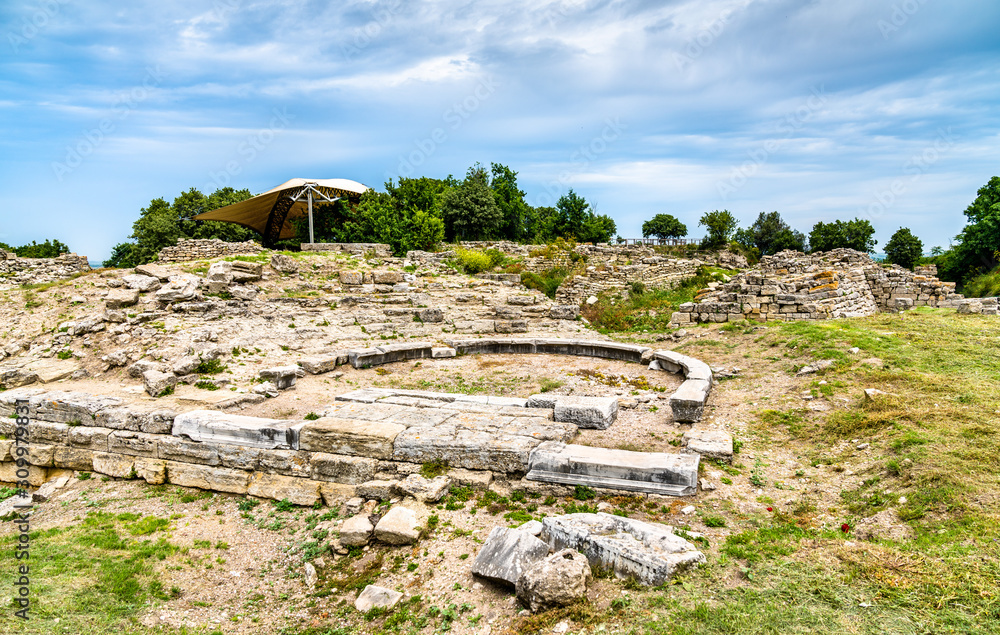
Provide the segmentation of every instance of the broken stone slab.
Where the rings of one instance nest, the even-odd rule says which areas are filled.
[[[393,496],[398,485],[398,481],[388,480],[374,480],[358,484],[356,491],[359,496],[368,500],[389,501]]]
[[[341,271],[339,274],[340,283],[346,285],[363,285],[363,273],[359,271]]]
[[[380,519],[375,528],[375,539],[393,545],[404,545],[415,544],[418,540],[420,534],[416,512],[405,507],[397,506],[390,509],[388,513]]]
[[[314,506],[321,498],[318,482],[302,478],[258,472],[254,472],[250,478],[247,491],[248,495],[275,500],[287,500],[295,505],[306,506]]]
[[[344,521],[339,530],[339,537],[341,544],[350,547],[359,547],[367,545],[371,538],[375,528],[366,514],[357,514]]]
[[[418,474],[410,474],[407,478],[396,484],[396,491],[403,496],[409,496],[419,501],[427,503],[436,503],[447,494],[452,484],[452,479],[446,475],[438,476],[432,479],[428,479]]]
[[[299,448],[313,452],[320,452],[358,456],[366,456],[381,459],[391,459],[394,451],[394,440],[407,428],[403,425],[387,421],[371,421],[350,419],[335,417],[323,417],[317,420],[304,422],[299,433]]]
[[[366,613],[374,609],[392,609],[401,601],[403,594],[393,590],[382,587],[371,585],[367,585],[359,595],[354,605],[357,610],[363,613]]]
[[[138,302],[139,296],[139,290],[128,288],[110,289],[105,298],[106,306],[110,309],[119,309],[134,305]]]
[[[439,348],[432,348],[432,358],[436,359],[440,359],[451,358],[456,357],[456,350],[452,348],[446,347]]]
[[[550,308],[549,315],[550,319],[561,320],[575,320],[579,315],[579,308],[575,305],[554,305]]]
[[[660,366],[669,372],[677,373],[683,371],[685,378],[691,380],[697,380],[712,381],[712,375],[711,368],[705,363],[692,357],[673,351],[665,350],[653,351],[653,358],[661,362]]]
[[[530,566],[521,574],[516,583],[516,595],[519,601],[534,613],[549,609],[567,606],[583,598],[586,594],[587,584],[592,578],[591,568],[586,556],[571,549],[564,549]]]
[[[133,289],[143,293],[155,291],[162,286],[160,280],[156,277],[137,274],[125,275],[122,280],[129,289]]]
[[[197,410],[174,416],[171,434],[176,437],[185,437],[197,442],[209,444],[215,443],[265,449],[299,449],[300,430],[303,426],[303,421],[281,420],[245,416],[210,410]]]
[[[436,460],[448,461],[450,465],[471,469],[486,470],[494,472],[521,473],[527,471],[529,454],[541,441],[537,439],[486,429],[471,429],[452,424],[450,418],[446,423],[432,427],[412,427],[401,432],[394,441],[393,460],[420,463]]]
[[[346,352],[327,355],[317,356],[297,361],[299,366],[309,374],[321,374],[336,370],[337,366],[348,363],[348,354]]]
[[[172,274],[165,266],[152,263],[135,266],[135,273],[141,275],[157,278],[160,282],[167,282]]]
[[[171,276],[171,281],[155,292],[155,299],[162,304],[193,301],[199,297],[199,291],[198,291],[200,279],[194,276],[187,275]]]
[[[299,270],[299,266],[297,262],[293,257],[278,253],[276,253],[271,256],[270,264],[273,269],[282,273],[294,273]]]
[[[687,451],[694,452],[706,458],[717,459],[731,463],[734,449],[732,435],[723,430],[693,429],[686,432],[682,439]]]
[[[554,420],[558,422],[566,422],[575,424],[578,428],[593,429],[606,429],[616,420],[618,409],[618,398],[613,396],[604,397],[565,396],[556,396],[554,410]]]
[[[305,375],[307,372],[298,366],[285,366],[259,370],[259,376],[263,379],[271,382],[280,390],[286,390],[294,387],[297,378]]]
[[[533,564],[545,558],[549,552],[549,545],[526,531],[499,526],[492,529],[472,564],[472,573],[498,583],[515,586],[524,571]]]
[[[668,527],[604,513],[591,514],[575,514],[546,517],[543,521],[542,537],[554,550],[569,549],[578,551],[585,555],[592,566],[613,571],[618,578],[631,578],[644,585],[657,586],[668,581],[677,573],[704,562],[706,557],[687,541],[673,534]]]
[[[706,403],[711,390],[711,381],[693,379],[683,382],[679,389],[672,394],[669,400],[673,418],[675,422],[695,422],[700,420],[703,414]]]
[[[796,373],[796,377],[812,374],[830,367],[834,364],[833,360],[819,360],[809,365],[803,367]]]
[[[530,468],[526,480],[573,485],[579,484],[597,488],[644,492],[675,496],[691,495],[696,493],[700,457],[696,454],[673,454],[616,450],[549,441],[541,444],[530,455]]]
[[[162,395],[177,384],[177,377],[172,373],[164,373],[157,370],[149,370],[143,373],[142,377],[144,384],[145,390],[151,397],[158,397]]]

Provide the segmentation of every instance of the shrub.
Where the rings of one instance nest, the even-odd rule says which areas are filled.
[[[493,265],[492,259],[488,254],[475,250],[470,250],[459,248],[455,250],[457,263],[466,274],[473,275],[489,270]]]

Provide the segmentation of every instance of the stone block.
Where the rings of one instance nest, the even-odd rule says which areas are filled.
[[[339,274],[339,280],[341,284],[348,285],[362,285],[364,281],[363,273],[359,271],[341,271]]]
[[[197,465],[175,462],[165,461],[166,481],[172,484],[184,487],[192,487],[212,491],[218,491],[239,494],[247,494],[250,480],[250,474],[243,471],[211,466]]]
[[[530,470],[526,476],[527,480],[574,485],[579,484],[605,489],[645,492],[675,496],[693,495],[697,490],[699,456],[693,455],[627,451],[552,442],[546,442],[539,445],[530,455]]]
[[[441,348],[432,348],[432,358],[436,359],[440,359],[451,358],[456,357],[456,350],[452,348],[443,347]]]
[[[53,463],[55,447],[51,445],[29,444],[27,450],[26,460],[32,465],[44,467],[52,467]]]
[[[66,447],[54,447],[53,463],[54,467],[80,471],[89,471],[93,470],[93,453],[88,450]]]
[[[337,366],[347,363],[349,355],[345,352],[318,356],[301,360],[297,362],[299,366],[309,374],[322,374],[336,370]]]
[[[578,428],[595,429],[606,429],[615,421],[618,410],[618,400],[615,396],[605,397],[558,396],[555,401],[554,412],[554,420],[558,422],[566,422],[575,424]]]
[[[116,478],[126,478],[130,476],[135,472],[138,477],[138,473],[135,469],[135,460],[132,456],[113,454],[102,452],[95,452],[92,456],[92,465],[93,471],[102,474]]]
[[[303,425],[303,421],[277,420],[232,414],[211,410],[197,410],[174,416],[171,432],[174,437],[185,437],[197,442],[209,444],[225,444],[264,449],[281,449],[298,448],[298,428]]]
[[[417,543],[420,534],[416,512],[405,507],[395,506],[384,515],[375,526],[375,537],[378,541],[393,545],[408,545]]]
[[[492,529],[472,564],[472,574],[513,587],[521,575],[527,568],[548,556],[549,550],[548,544],[531,534],[522,530],[499,526]]]
[[[166,462],[158,459],[140,458],[136,458],[134,465],[137,476],[150,484],[156,485],[166,483]]]
[[[312,468],[310,464],[311,454],[303,451],[287,450],[266,450],[260,449],[258,454],[260,471],[304,478],[309,478],[312,474]]]
[[[603,513],[593,514],[575,514],[546,517],[543,521],[542,538],[555,550],[572,549],[585,555],[592,566],[613,571],[618,578],[631,578],[644,585],[657,586],[669,581],[675,574],[704,562],[706,557],[690,543],[672,533],[668,527]]]
[[[372,585],[368,585],[362,591],[356,600],[354,605],[357,610],[362,613],[366,613],[375,609],[390,610],[396,606],[403,598],[403,594],[393,590],[382,587]]]
[[[442,309],[438,308],[426,308],[418,311],[416,314],[421,322],[426,323],[440,323],[444,321],[444,313]]]
[[[129,288],[121,288],[117,289],[110,289],[105,298],[107,308],[112,309],[119,309],[135,305],[138,301],[140,294],[138,290]]]
[[[339,455],[316,452],[311,455],[309,463],[313,479],[351,485],[356,485],[368,481],[373,480],[376,466],[376,460],[371,458]]]
[[[248,495],[276,500],[287,500],[297,505],[304,506],[311,506],[321,499],[318,482],[302,478],[293,477],[256,472],[250,477],[247,489]]]
[[[396,481],[388,480],[373,480],[359,484],[356,489],[357,495],[368,500],[388,501],[394,496],[395,490],[398,484]]]
[[[7,483],[17,483],[26,480],[31,487],[40,487],[46,480],[48,472],[47,468],[35,465],[19,468],[16,463],[12,461],[0,463],[0,482]],[[28,469],[28,476],[24,478],[18,476],[18,471]]]
[[[32,421],[29,428],[29,439],[31,443],[62,445],[66,445],[68,441],[68,432],[70,428],[69,424],[51,422],[37,421]]]
[[[159,279],[155,277],[138,274],[125,275],[122,280],[127,287],[142,293],[156,291],[161,287],[161,283]]]
[[[438,476],[432,479],[428,479],[418,474],[410,474],[407,478],[396,484],[396,490],[400,495],[412,497],[420,502],[429,503],[436,503],[447,494],[452,483],[452,479],[446,475]]]
[[[405,282],[402,272],[395,271],[377,270],[379,271],[372,271],[374,284],[383,284],[392,285]]]
[[[406,428],[400,424],[384,421],[370,421],[331,417],[324,417],[314,421],[308,421],[301,427],[299,445],[301,449],[313,452],[369,457],[381,459],[392,459],[394,439]]]
[[[579,307],[575,305],[553,305],[549,311],[549,315],[550,319],[561,320],[575,320],[579,315]]]
[[[290,366],[277,367],[260,370],[259,373],[260,378],[271,382],[280,390],[285,390],[293,388],[298,377],[302,377],[306,374],[305,370],[296,365],[288,365]]]
[[[564,549],[527,568],[518,579],[516,585],[516,594],[519,601],[534,613],[570,605],[579,601],[586,596],[587,584],[592,577],[590,564],[584,555],[571,549]]]
[[[177,377],[172,373],[164,373],[157,370],[147,370],[142,375],[145,389],[148,394],[153,397],[159,397],[177,384]]]
[[[153,277],[162,282],[166,282],[172,274],[170,272],[165,266],[152,263],[135,266],[135,273],[141,275]]]
[[[695,422],[700,420],[703,414],[706,402],[711,389],[711,382],[700,380],[687,380],[681,386],[670,398],[670,403],[674,422]]]
[[[367,514],[357,514],[344,521],[339,530],[339,539],[342,545],[350,547],[361,547],[367,545],[371,539],[374,531],[374,526],[369,518]]]
[[[220,465],[221,461],[217,450],[210,445],[188,441],[177,437],[163,437],[157,441],[157,458],[164,460],[216,466]]]
[[[108,452],[122,454],[132,456],[140,456],[150,458],[158,458],[156,449],[157,441],[157,437],[153,435],[129,431],[115,431],[108,436]]]
[[[423,463],[434,460],[448,461],[452,466],[496,472],[524,473],[527,469],[528,457],[531,450],[539,444],[539,440],[488,429],[473,429],[455,425],[449,422],[430,428],[408,428],[397,436],[394,443],[393,460]]]
[[[717,459],[729,462],[733,456],[733,442],[732,435],[723,430],[693,429],[686,432],[682,440],[688,451],[697,453],[703,457]]]

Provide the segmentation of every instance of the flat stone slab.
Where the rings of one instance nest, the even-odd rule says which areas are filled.
[[[619,405],[617,397],[558,396],[555,400],[554,411],[554,420],[558,422],[567,422],[575,424],[578,428],[593,429],[607,429],[616,419]]]
[[[375,539],[393,545],[407,545],[416,543],[419,538],[418,520],[416,514],[413,510],[399,506],[390,509],[379,521],[375,527]]]
[[[542,442],[535,438],[467,427],[446,422],[438,426],[408,428],[397,436],[394,445],[393,460],[420,463],[436,460],[446,461],[453,466],[494,472],[523,473],[527,471],[529,453]]]
[[[618,489],[677,496],[691,495],[697,493],[699,455],[634,452],[552,442],[541,443],[530,455],[528,480],[575,485],[580,484],[606,489]]]
[[[504,527],[494,527],[473,562],[472,574],[513,587],[521,575],[529,566],[546,558],[549,552],[548,544],[526,531]]]
[[[673,534],[670,527],[603,513],[591,514],[575,514],[545,517],[541,538],[554,550],[573,549],[584,554],[592,566],[613,571],[618,578],[632,578],[644,585],[657,586],[670,580],[676,573],[705,562],[705,556],[687,541]]]
[[[729,462],[733,456],[733,442],[732,435],[723,430],[715,430],[703,429],[686,431],[682,440],[688,451],[696,453],[704,457],[717,459]]]
[[[76,360],[43,359],[27,363],[22,369],[37,375],[37,381],[41,383],[49,383],[70,377],[73,373],[83,368],[82,364]]]
[[[174,419],[171,433],[175,436],[183,436],[202,443],[217,443],[265,449],[298,449],[299,442],[298,427],[302,425],[302,421],[280,420],[244,416],[209,410],[198,410],[177,415]]]
[[[369,349],[355,350],[348,353],[349,362],[355,369],[367,368],[393,362],[415,359],[432,358],[433,354],[431,342],[410,342],[401,344],[384,345]]]
[[[403,594],[399,592],[389,589],[372,585],[368,585],[359,595],[355,603],[355,608],[362,613],[366,613],[374,609],[383,609],[387,610],[396,606],[403,599]]]
[[[333,417],[324,417],[317,420],[305,422],[300,429],[298,449],[344,455],[365,456],[381,459],[391,459],[393,454],[393,444],[397,436],[406,429],[403,425],[385,421],[370,421]]]

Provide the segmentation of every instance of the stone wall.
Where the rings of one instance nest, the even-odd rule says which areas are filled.
[[[240,243],[227,242],[217,239],[189,239],[181,238],[175,246],[163,248],[158,254],[158,261],[168,263],[189,261],[215,258],[223,256],[240,255],[254,255],[259,253],[264,249],[261,245],[253,241],[248,241]]]
[[[46,283],[68,278],[76,274],[91,270],[87,258],[73,253],[63,254],[55,258],[19,258],[15,254],[0,250],[0,284],[7,284],[16,285]]]
[[[375,257],[382,258],[388,258],[392,256],[391,248],[388,244],[374,243],[302,243],[299,248],[303,251],[333,251],[362,256],[371,254]]]
[[[714,283],[697,295],[694,302],[682,305],[671,321],[679,325],[697,322],[724,322],[750,319],[762,321],[781,320],[824,319],[873,315],[879,312],[903,310],[916,306],[955,307],[964,296],[955,293],[955,284],[940,281],[934,275],[936,268],[926,267],[915,273],[895,265],[887,267],[875,262],[866,254],[848,249],[840,249],[808,255],[799,252],[787,251],[764,257],[755,269],[739,274],[725,284]]]

